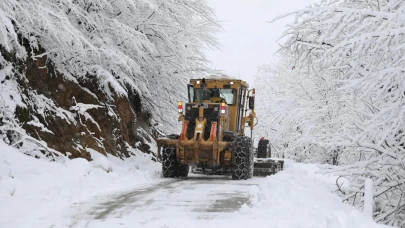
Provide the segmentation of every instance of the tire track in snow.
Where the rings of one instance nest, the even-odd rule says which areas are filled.
[[[257,181],[233,181],[227,176],[213,176],[191,175],[187,178],[181,179],[173,179],[145,188],[127,192],[111,197],[106,200],[99,200],[85,210],[82,216],[77,216],[71,227],[97,227],[102,223],[124,218],[133,217],[137,222],[146,224],[155,220],[165,220],[164,216],[175,217],[189,216],[204,220],[209,219],[213,219],[220,215],[231,214],[240,209],[245,204],[250,205],[250,195],[249,191],[252,186],[257,185]]]

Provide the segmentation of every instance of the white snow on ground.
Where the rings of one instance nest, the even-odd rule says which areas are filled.
[[[159,228],[200,227],[289,227],[366,228],[381,227],[355,208],[341,203],[341,199],[333,193],[335,177],[316,174],[317,166],[288,162],[284,171],[266,178],[256,177],[250,180],[233,181],[226,177],[202,179],[195,175],[185,180],[159,179],[160,164],[150,162],[150,157],[140,153],[135,157],[124,162],[116,158],[107,159],[93,152],[94,162],[89,162],[83,159],[67,160],[63,163],[53,163],[26,156],[0,142],[0,227],[109,227],[155,227]],[[130,210],[122,215],[113,212],[102,219],[91,218],[95,210],[103,210],[108,204],[99,203],[114,200],[117,195],[130,193],[137,190],[140,192],[150,190],[134,198],[127,194],[128,201],[123,202],[124,209]],[[242,203],[233,210],[221,211],[210,209],[209,205],[223,202],[222,206],[229,209],[229,202],[240,200],[245,196],[251,201],[239,208]],[[232,198],[233,193],[238,194]],[[139,209],[135,205],[141,205]]]
[[[285,228],[374,228],[385,227],[378,225],[355,208],[341,203],[341,199],[332,192],[335,178],[322,176],[315,173],[318,169],[316,165],[310,165],[290,163],[285,170],[275,175],[264,178],[257,177],[246,181],[234,181],[224,178],[217,178],[210,177],[205,180],[197,178],[194,174],[189,179],[173,183],[167,188],[150,192],[147,197],[139,196],[136,203],[133,203],[133,213],[123,213],[118,209],[105,218],[93,218],[97,215],[87,214],[88,218],[75,223],[76,227],[85,227],[89,228],[106,227],[112,228],[117,227],[174,228],[187,228],[194,227],[198,228],[215,227],[247,228],[254,227]],[[219,207],[226,207],[234,201],[240,201],[244,191],[251,202],[234,211],[225,211],[221,213],[215,209]],[[93,213],[109,203],[98,203],[96,207],[91,206],[87,209]],[[133,200],[129,197],[121,210],[126,210]],[[225,202],[224,198],[227,193],[231,201]],[[211,203],[211,208],[206,207],[207,203]]]
[[[25,227],[45,227],[42,222],[54,219],[55,214],[65,215],[73,203],[91,200],[94,196],[132,189],[138,187],[142,187],[160,181],[160,165],[151,161],[151,156],[139,152],[133,157],[124,161],[114,157],[106,158],[102,155],[97,153],[92,153],[94,161],[90,162],[84,159],[77,159],[71,160],[67,159],[62,163],[50,162],[27,156],[0,141],[0,227],[4,228]]]
[[[351,228],[358,228],[385,227],[376,224],[369,218],[355,208],[345,204],[341,203],[341,198],[334,194],[336,177],[316,174],[319,169],[316,165],[290,163],[285,170],[273,176],[269,176],[261,183],[257,189],[252,189],[254,198],[254,202],[252,208],[243,208],[240,213],[246,213],[251,215],[262,221],[269,224],[267,227],[321,227],[336,228],[340,227]]]

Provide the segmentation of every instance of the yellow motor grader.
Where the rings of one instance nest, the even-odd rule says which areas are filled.
[[[180,134],[169,135],[158,139],[158,157],[162,162],[162,173],[164,178],[175,177],[184,177],[188,175],[190,165],[203,170],[210,170],[223,173],[231,173],[232,179],[236,180],[252,178],[253,174],[264,175],[275,173],[282,168],[282,162],[262,158],[258,163],[254,165],[254,155],[251,137],[256,116],[254,108],[255,89],[248,89],[248,84],[244,81],[224,76],[212,76],[202,79],[191,79],[188,88],[188,103],[178,102],[179,121],[183,122]],[[250,137],[245,135],[245,126],[250,127]]]

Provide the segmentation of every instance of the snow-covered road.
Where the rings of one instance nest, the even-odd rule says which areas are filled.
[[[341,227],[366,228],[379,227],[370,219],[354,208],[340,202],[340,198],[331,192],[333,184],[332,179],[314,173],[318,167],[311,165],[291,164],[290,168],[276,175],[265,178],[255,177],[249,180],[235,181],[226,176],[214,176],[192,175],[185,179],[164,179],[159,183],[146,188],[129,191],[106,198],[100,198],[94,201],[76,205],[72,210],[70,227],[95,227],[151,227],[155,228],[188,227],[245,227],[250,226],[275,227],[329,227],[336,228]]]
[[[0,228],[23,228],[29,227],[38,228],[70,228],[95,227],[100,228],[128,227],[133,228],[144,227],[148,228],[217,227],[248,228],[252,227],[297,228],[374,228],[379,226],[357,209],[341,202],[341,198],[334,193],[336,177],[317,174],[318,165],[300,164],[288,161],[284,170],[275,175],[264,178],[258,177],[248,180],[234,181],[228,176],[214,176],[192,175],[185,179],[168,179],[160,178],[160,164],[151,161],[150,157],[141,153],[131,159],[124,161],[111,157],[107,159],[94,153],[94,160],[90,163],[83,159],[67,160],[61,163],[49,162],[24,155],[19,152],[0,143]]]
[[[265,178],[257,178],[247,181],[232,181],[228,176],[216,176],[190,175],[188,178],[165,181],[150,187],[138,190],[127,192],[111,197],[107,200],[100,199],[92,205],[85,204],[77,205],[76,214],[71,226],[78,227],[121,227],[124,225],[140,225],[143,227],[164,227],[164,224],[174,224],[178,227],[190,225],[191,220],[199,221],[204,220],[230,219],[240,210],[243,205],[251,205],[252,191],[251,193],[252,186],[256,186]]]

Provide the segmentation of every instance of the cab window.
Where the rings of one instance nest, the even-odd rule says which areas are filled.
[[[210,89],[194,88],[190,87],[190,92],[189,90],[190,99],[193,94],[193,98],[192,102],[197,102],[205,100],[210,100],[216,93],[216,91],[219,91],[219,95],[226,100],[227,105],[232,105],[236,103],[237,94],[237,90],[235,89],[215,89],[217,88]]]

